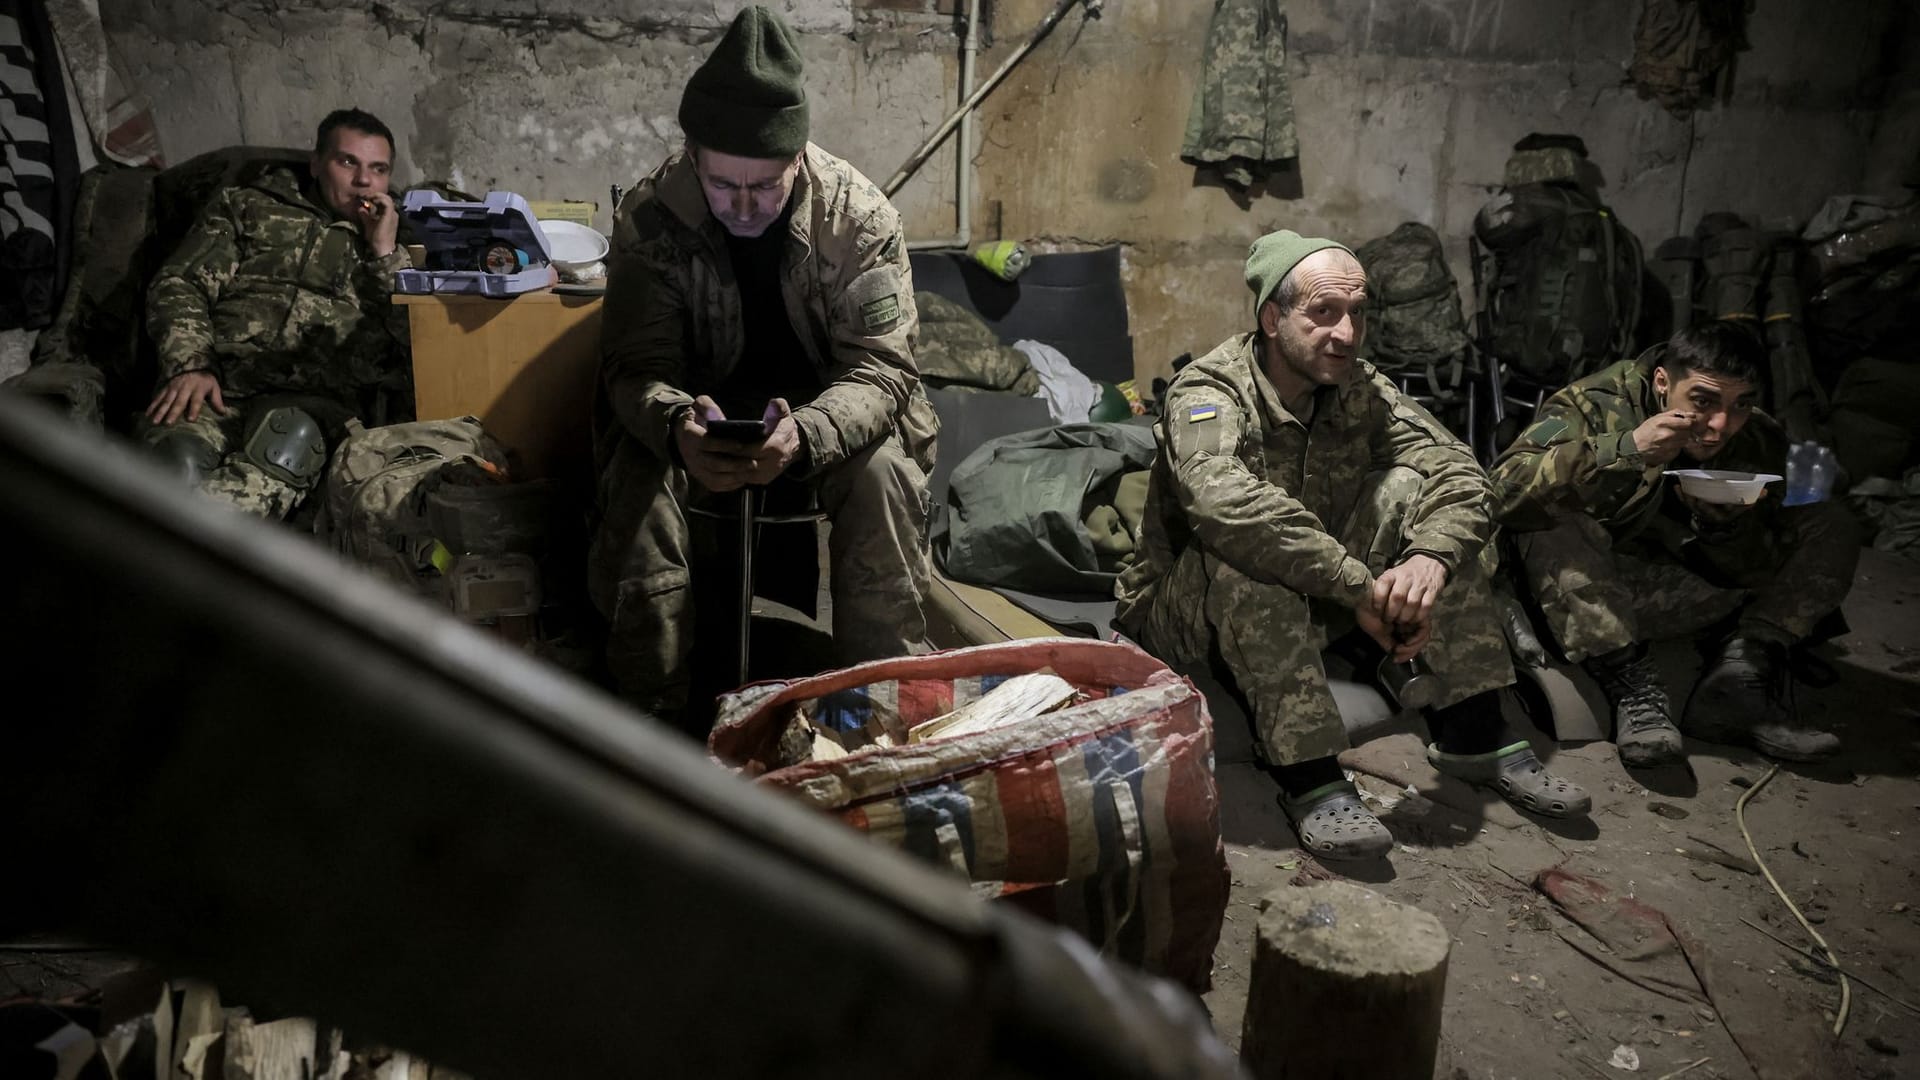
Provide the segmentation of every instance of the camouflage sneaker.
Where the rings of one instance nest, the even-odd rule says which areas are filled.
[[[1613,713],[1616,750],[1623,764],[1638,767],[1658,766],[1679,760],[1683,750],[1682,737],[1671,716],[1671,705],[1655,663],[1644,647],[1630,647],[1626,650],[1588,659],[1582,666],[1602,687]]]
[[[1774,758],[1791,761],[1811,761],[1829,756],[1839,749],[1838,737],[1800,725],[1793,700],[1791,679],[1783,647],[1752,639],[1736,638],[1729,641],[1715,661],[1703,672],[1690,698],[1683,721],[1687,734],[1703,740],[1733,745],[1749,745]]]

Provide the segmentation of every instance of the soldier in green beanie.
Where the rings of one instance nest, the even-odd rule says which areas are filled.
[[[877,187],[850,165],[809,142],[809,107],[797,39],[777,14],[754,5],[742,11],[685,87],[679,113],[687,144],[634,187],[616,210],[602,338],[602,390],[596,434],[600,517],[589,562],[589,594],[610,625],[607,661],[624,697],[668,718],[688,716],[694,580],[732,568],[708,564],[690,541],[687,508],[704,502],[731,509],[745,486],[778,504],[811,499],[828,515],[834,640],[843,660],[855,662],[923,651],[928,581],[926,473],[931,469],[937,420],[920,387],[910,345],[918,323],[899,214]],[[723,439],[707,425],[723,419],[760,422],[762,436]]]
[[[1428,757],[1439,770],[1496,791],[1524,809],[1555,818],[1582,815],[1590,805],[1585,792],[1544,770],[1524,739],[1512,737],[1502,720],[1498,691],[1515,680],[1481,557],[1493,532],[1488,479],[1468,448],[1361,358],[1366,329],[1367,281],[1353,252],[1336,242],[1280,230],[1253,243],[1244,274],[1255,298],[1256,330],[1234,336],[1177,374],[1167,394],[1136,563],[1117,582],[1119,629],[1175,666],[1207,667],[1242,700],[1256,728],[1258,748],[1305,847],[1324,858],[1374,858],[1391,849],[1392,836],[1365,806],[1334,760],[1349,742],[1328,683],[1321,652],[1332,642],[1431,669],[1421,706],[1434,738]]]

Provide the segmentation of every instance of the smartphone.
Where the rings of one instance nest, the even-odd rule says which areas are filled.
[[[709,436],[724,439],[746,443],[755,443],[763,441],[769,435],[762,421],[732,420],[709,420],[704,423]]]

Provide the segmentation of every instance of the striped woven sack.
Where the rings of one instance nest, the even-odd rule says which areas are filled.
[[[881,841],[965,876],[979,895],[996,898],[1076,931],[1108,955],[1205,990],[1229,892],[1212,758],[1212,723],[1204,699],[1190,682],[1132,645],[1047,637],[869,663],[790,683],[759,683],[723,697],[708,749],[722,763],[776,786]],[[1010,676],[1042,671],[1058,675],[1079,690],[1074,703],[1058,711],[986,731],[908,743],[907,729],[977,699]],[[795,734],[817,730],[849,751],[846,757],[790,763]]]

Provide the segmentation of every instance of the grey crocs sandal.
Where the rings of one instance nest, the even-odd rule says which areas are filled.
[[[1303,847],[1316,856],[1330,860],[1359,860],[1377,858],[1392,850],[1392,834],[1363,803],[1351,782],[1342,780],[1315,789],[1294,800],[1282,795],[1279,801],[1295,827]]]
[[[1568,818],[1587,815],[1591,805],[1590,796],[1580,787],[1547,771],[1524,740],[1491,752],[1467,755],[1442,752],[1434,743],[1428,746],[1428,760],[1438,771],[1477,786],[1489,787],[1519,808],[1547,817]]]

